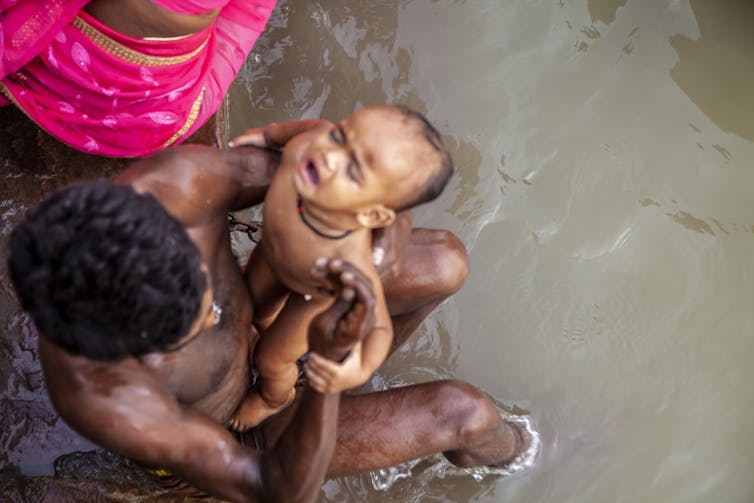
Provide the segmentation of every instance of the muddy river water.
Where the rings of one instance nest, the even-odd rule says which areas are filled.
[[[535,468],[508,478],[440,477],[428,462],[383,474],[329,481],[320,502],[689,502],[754,502],[754,206],[754,3],[744,0],[427,0],[344,1],[283,0],[232,92],[227,127],[230,135],[268,122],[317,117],[339,119],[367,103],[400,102],[422,111],[441,130],[457,164],[457,174],[441,198],[416,212],[417,224],[450,229],[462,238],[469,250],[472,270],[463,291],[441,306],[375,378],[375,387],[449,377],[467,380],[483,388],[508,408],[531,413],[541,433],[543,448]],[[6,332],[0,349],[3,407],[0,465],[12,465],[29,474],[46,473],[54,456],[88,446],[55,417],[45,396],[27,320],[3,306]],[[4,235],[22,203],[11,198],[2,203]],[[374,479],[390,478],[388,489],[375,490]]]

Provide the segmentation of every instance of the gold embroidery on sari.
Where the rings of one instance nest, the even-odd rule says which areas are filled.
[[[81,32],[81,33],[111,55],[128,62],[145,66],[161,67],[173,65],[185,62],[193,58],[205,48],[209,40],[209,34],[199,47],[186,54],[175,56],[166,57],[147,55],[127,47],[117,42],[101,32],[78,16],[72,21],[72,25]]]
[[[185,123],[167,142],[163,144],[163,148],[172,144],[187,132],[195,122],[198,116],[203,99],[203,97],[205,90],[203,86],[197,98],[192,105],[189,114]]]

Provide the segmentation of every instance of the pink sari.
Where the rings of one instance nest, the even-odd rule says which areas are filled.
[[[0,91],[45,130],[74,148],[94,154],[117,157],[143,156],[185,140],[218,109],[227,90],[265,26],[276,0],[161,0],[156,3],[180,13],[195,14],[222,8],[214,23],[197,33],[173,39],[135,39],[115,32],[80,9],[87,1],[68,1],[64,10],[59,0],[0,0],[0,49],[2,53]],[[34,32],[38,43],[25,35],[31,18],[40,19]]]

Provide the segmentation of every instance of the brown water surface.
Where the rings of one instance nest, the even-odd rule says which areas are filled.
[[[454,230],[469,248],[472,271],[464,290],[436,311],[407,346],[387,363],[375,380],[376,387],[452,376],[478,384],[506,405],[531,412],[542,434],[543,450],[535,468],[509,478],[439,477],[427,462],[392,473],[399,478],[385,491],[375,490],[369,475],[327,482],[320,501],[399,502],[705,502],[748,503],[754,500],[754,369],[754,313],[754,168],[753,8],[748,0],[534,0],[523,2],[492,0],[346,0],[339,2],[283,0],[232,93],[230,132],[270,122],[321,116],[336,120],[369,103],[401,102],[421,110],[443,131],[459,171],[442,198],[417,212],[417,223]],[[88,446],[57,419],[44,394],[28,321],[16,312],[6,277],[2,277],[4,335],[0,340],[0,469],[46,474],[55,456]],[[41,190],[87,173],[36,169],[36,160],[63,166],[59,152],[16,151],[17,160],[2,166],[2,236]],[[5,143],[22,133],[3,123]]]
[[[416,212],[420,224],[449,228],[462,237],[470,252],[472,273],[463,291],[435,312],[408,346],[383,367],[379,380],[392,384],[454,376],[476,383],[509,406],[531,411],[542,433],[544,448],[536,468],[507,479],[438,478],[423,464],[385,491],[374,490],[368,476],[328,482],[320,501],[565,502],[754,502],[754,371],[750,363],[754,358],[754,142],[754,9],[748,0],[699,0],[451,1],[411,0],[283,2],[255,56],[259,62],[234,89],[232,133],[268,122],[321,116],[338,120],[364,104],[403,102],[425,112],[444,134],[458,166],[458,174],[440,200]]]

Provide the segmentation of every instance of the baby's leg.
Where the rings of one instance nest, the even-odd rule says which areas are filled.
[[[284,305],[288,295],[289,291],[278,278],[266,257],[265,249],[260,242],[253,250],[246,267],[245,276],[251,292],[253,311],[253,323],[260,332],[269,327]]]
[[[269,394],[269,388],[276,386],[273,380],[266,381],[262,381],[263,388],[266,382],[267,392],[263,395],[262,388],[258,388],[251,392],[246,398],[236,413],[228,422],[228,426],[235,431],[244,431],[260,423],[277,412],[283,409],[292,402],[295,397],[295,390],[294,385],[296,381],[298,372],[295,362],[292,368],[293,374],[292,384],[289,379],[284,378],[291,376],[281,376],[283,379],[277,381],[277,385],[282,385],[283,394],[277,396]],[[279,396],[285,397],[280,401]]]
[[[260,380],[256,388],[247,398],[230,423],[233,428],[242,430],[253,426],[287,406],[295,396],[294,386],[298,377],[297,359],[308,351],[308,328],[312,319],[331,303],[333,299],[323,299],[307,301],[301,295],[292,293],[279,315],[268,329],[261,334],[260,340],[255,348],[253,357],[255,366],[259,372]]]

